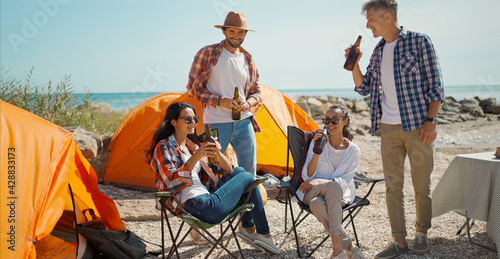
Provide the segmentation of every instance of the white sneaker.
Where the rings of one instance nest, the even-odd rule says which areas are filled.
[[[257,237],[254,241],[255,245],[259,246],[260,247],[267,252],[270,253],[277,255],[281,253],[281,250],[277,247],[275,245],[272,236],[271,236],[268,238],[264,237],[263,235],[257,234]]]
[[[356,246],[355,246],[350,250],[346,252],[348,258],[351,259],[366,259],[366,258],[363,254],[360,248]]]
[[[192,241],[193,239],[194,244],[199,245],[204,245],[209,244],[209,241],[201,237],[201,236],[196,230],[192,229],[189,234],[190,234]]]
[[[254,242],[255,241],[257,237],[257,233],[256,232],[250,233],[247,231],[240,225],[238,228],[240,230],[235,234],[240,238],[246,243],[250,245],[259,250],[263,249],[262,248],[256,245]]]
[[[343,251],[336,256],[333,255],[333,252],[332,255],[330,257],[330,259],[348,259],[348,258],[345,252]]]

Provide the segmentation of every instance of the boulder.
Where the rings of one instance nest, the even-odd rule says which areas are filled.
[[[369,106],[367,102],[364,100],[358,100],[354,102],[353,109],[354,112],[359,113],[364,111],[368,111],[369,110]]]
[[[486,98],[488,99],[483,99],[479,102],[479,106],[483,108],[484,109],[489,106],[492,106],[496,104],[496,98]]]
[[[477,108],[481,108],[479,107],[479,103],[476,99],[473,98],[469,99],[464,99],[458,102],[461,104],[460,110],[464,112],[471,112]]]
[[[493,104],[495,105],[490,105],[485,108],[484,111],[485,113],[500,114],[500,104]]]
[[[345,101],[345,106],[352,110],[354,106],[354,102],[349,100],[347,101]]]
[[[313,97],[309,97],[307,100],[307,104],[309,105],[320,106],[322,105],[322,102],[317,99]]]
[[[329,101],[329,97],[326,95],[322,95],[318,97],[318,101],[319,100],[322,102],[328,102]]]
[[[343,105],[349,108],[353,108],[352,107],[348,107],[347,104],[346,100],[345,100],[342,98],[338,98],[335,100],[332,99],[331,101],[332,103],[336,103],[342,105]]]
[[[500,104],[496,104],[493,109],[492,112],[494,114],[500,114]]]
[[[307,105],[309,109],[309,115],[314,119],[321,119],[325,113],[325,109],[323,109],[323,103],[317,99],[313,97],[309,97],[307,100]]]
[[[111,139],[114,135],[110,133],[111,134],[99,135],[101,136],[96,136],[98,144],[99,142],[100,144],[98,154],[95,159],[89,161],[93,167],[98,177],[98,179],[102,179],[102,174],[104,169],[104,165],[106,157],[106,153]]]
[[[444,103],[440,108],[440,114],[456,114],[460,113],[460,109],[456,107],[453,106],[456,106],[451,103]],[[444,112],[441,112],[442,111]]]
[[[363,112],[362,111],[360,115],[362,115],[360,116],[367,118],[365,117],[370,117],[371,116],[369,112],[368,111],[364,111]]]
[[[324,103],[321,105],[321,107],[326,113],[326,111],[327,109],[333,105],[332,103],[328,102]]]
[[[456,99],[451,96],[446,96],[444,102],[447,103],[456,103],[457,101]]]
[[[72,132],[76,142],[85,158],[88,160],[91,160],[95,158],[98,154],[99,149],[97,139],[93,136],[97,134],[85,131],[82,127],[78,127],[71,130]]]
[[[471,119],[469,119],[469,118],[463,115],[458,115],[460,116],[456,117],[455,122],[465,122]]]
[[[438,124],[447,124],[451,123],[449,119],[442,118],[438,118],[437,123]]]
[[[296,103],[299,107],[303,109],[305,113],[306,112],[308,114],[310,114],[310,111],[308,106],[306,102],[307,101],[301,100],[297,100]]]
[[[482,108],[480,107],[476,107],[471,113],[472,115],[480,117],[485,117],[485,114]]]

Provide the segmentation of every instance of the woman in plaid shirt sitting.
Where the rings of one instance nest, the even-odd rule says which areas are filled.
[[[196,126],[199,120],[194,109],[188,102],[172,103],[168,108],[164,120],[154,135],[150,148],[147,152],[147,157],[156,173],[155,183],[159,190],[173,192],[180,202],[185,210],[202,221],[212,224],[218,223],[230,213],[237,205],[244,192],[255,180],[252,174],[239,167],[233,168],[229,160],[220,151],[220,145],[216,140],[216,145],[209,143],[194,143]],[[258,248],[274,254],[279,254],[280,250],[275,246],[270,232],[260,192],[256,189],[252,191],[249,200],[254,206],[252,211],[243,215],[241,220],[242,224],[238,236],[250,244]],[[222,171],[229,172],[219,180],[213,174],[207,164],[207,156],[216,156]],[[170,210],[177,214],[181,213],[178,204],[171,202],[168,206]],[[204,181],[203,173],[208,173],[210,180]]]

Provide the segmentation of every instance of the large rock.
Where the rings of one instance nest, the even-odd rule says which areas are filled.
[[[313,97],[309,97],[307,100],[307,104],[309,109],[309,114],[313,119],[317,119],[322,117],[324,115],[325,111],[323,108],[323,103],[317,99]]]
[[[489,106],[492,106],[496,104],[496,98],[488,98],[486,99],[480,100],[479,105],[480,106],[484,109]]]
[[[303,109],[305,113],[306,112],[308,114],[310,114],[310,111],[308,106],[306,102],[307,101],[301,100],[297,100],[296,103],[299,107]]]
[[[101,135],[94,133],[86,131],[81,127],[77,127],[73,128],[66,128],[72,132],[76,142],[80,149],[83,155],[90,163],[94,169],[98,177],[98,179],[102,179],[102,174],[104,167],[104,163],[107,149],[113,134],[109,134]]]
[[[322,95],[318,97],[318,101],[319,100],[322,102],[329,102],[329,96],[325,95]]]
[[[459,102],[461,105],[460,109],[464,112],[471,112],[475,110],[477,108],[479,108],[479,103],[476,99],[472,98],[470,99],[464,99]]]
[[[460,109],[453,104],[454,103],[444,103],[440,108],[440,114],[456,114],[460,113]],[[460,108],[460,105],[459,106]],[[444,112],[441,112],[442,111]]]
[[[485,114],[482,108],[480,107],[476,107],[471,113],[472,115],[480,117],[485,117]]]
[[[357,113],[370,110],[369,109],[369,106],[367,102],[364,100],[357,100],[356,102],[355,100],[353,107],[353,111]]]
[[[500,104],[493,104],[495,105],[490,105],[488,106],[484,109],[485,113],[500,114]]]
[[[72,130],[72,132],[76,142],[80,149],[83,155],[87,160],[91,160],[95,158],[98,154],[99,149],[97,139],[93,136],[96,134],[89,132],[85,131],[82,127],[77,127]]]
[[[323,103],[319,100],[313,97],[309,97],[307,100],[308,105],[321,106],[322,104]]]
[[[93,167],[98,177],[98,179],[102,179],[102,174],[104,170],[104,166],[106,157],[106,153],[111,139],[113,136],[113,134],[104,134],[106,135],[95,136],[97,139],[98,144],[100,143],[99,147],[98,154],[95,159],[89,161],[90,163]]]

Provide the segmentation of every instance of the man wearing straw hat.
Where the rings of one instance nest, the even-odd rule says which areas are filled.
[[[210,125],[211,129],[217,128],[222,152],[224,153],[229,143],[234,148],[239,166],[256,176],[256,147],[255,132],[261,131],[249,108],[256,106],[261,102],[260,89],[258,85],[259,74],[251,55],[241,46],[248,31],[254,31],[248,29],[245,14],[230,11],[223,24],[214,26],[221,29],[225,39],[218,43],[204,47],[195,55],[189,75],[189,81],[186,87],[190,96],[195,96],[203,106],[203,120],[205,125]],[[241,120],[232,120],[232,109],[241,110]],[[233,99],[235,86],[238,88],[241,103],[239,104]]]
[[[210,125],[211,129],[217,128],[221,150],[224,154],[229,142],[234,149],[237,157],[238,165],[256,176],[256,145],[255,132],[261,131],[249,108],[257,105],[261,102],[260,89],[258,85],[259,73],[251,55],[241,46],[248,31],[255,31],[248,29],[246,17],[242,12],[238,13],[230,11],[223,24],[214,26],[221,29],[225,39],[218,43],[204,47],[195,55],[189,75],[189,81],[186,87],[190,96],[195,96],[203,106],[203,120],[205,125]],[[263,235],[264,239],[260,238],[252,226],[242,225],[239,229],[238,236],[251,245],[274,254],[279,254],[280,250],[275,245],[270,234]],[[232,108],[241,111],[240,120],[232,120]],[[241,102],[237,103],[233,98],[236,86]],[[193,241],[198,238],[192,235]]]

